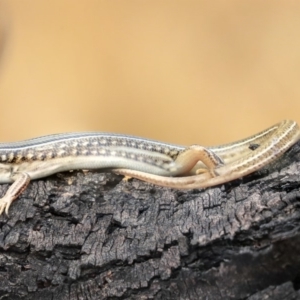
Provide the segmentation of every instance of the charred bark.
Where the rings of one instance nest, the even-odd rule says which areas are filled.
[[[300,144],[298,143],[278,161],[264,169],[242,179],[217,187],[204,190],[182,191],[158,187],[133,179],[128,182],[122,181],[122,177],[110,173],[92,172],[69,172],[33,182],[19,199],[11,206],[9,216],[0,216],[0,299],[222,299],[300,299],[300,208]],[[0,185],[0,194],[4,193],[9,185]]]

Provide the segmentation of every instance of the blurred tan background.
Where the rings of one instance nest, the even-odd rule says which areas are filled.
[[[49,1],[31,0],[0,0],[0,141],[14,141],[57,132],[78,131],[104,131],[131,134],[181,144],[197,144],[210,145],[233,141],[257,132],[285,118],[300,120],[300,1],[206,1],[156,0],[146,1],[80,0],[53,0]]]

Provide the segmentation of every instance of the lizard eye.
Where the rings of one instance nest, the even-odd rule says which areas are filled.
[[[260,144],[253,144],[255,143],[249,145],[249,149],[253,151],[260,147]]]

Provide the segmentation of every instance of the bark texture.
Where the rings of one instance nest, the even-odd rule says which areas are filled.
[[[217,187],[204,190],[182,191],[158,187],[136,180],[122,181],[122,177],[110,173],[92,172],[69,172],[33,182],[19,199],[11,206],[9,216],[0,216],[0,299],[215,299],[300,299],[300,201],[300,144],[297,144],[277,162],[266,168],[242,179]],[[8,185],[0,185],[1,195],[7,190]]]

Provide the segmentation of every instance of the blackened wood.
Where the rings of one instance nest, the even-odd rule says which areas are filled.
[[[202,190],[182,191],[158,187],[133,179],[128,182],[122,181],[122,177],[110,173],[92,172],[68,172],[32,182],[21,198],[11,205],[9,217],[0,216],[0,299],[222,299],[300,299],[300,209],[300,145],[296,144],[283,158],[272,165],[254,174],[219,187]],[[0,185],[0,191],[3,195],[9,185]]]

